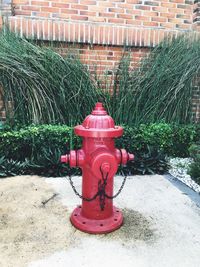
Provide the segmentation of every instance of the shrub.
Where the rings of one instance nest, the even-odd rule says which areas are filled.
[[[13,131],[14,130],[0,132],[0,156],[4,156],[6,160],[2,164],[6,169],[8,164],[11,165],[10,161],[13,160],[14,161],[13,166],[18,165],[26,161],[26,173],[33,173],[41,175],[50,176],[59,176],[69,174],[70,170],[68,166],[60,163],[60,155],[68,152],[69,150],[79,146],[80,139],[73,135],[73,129],[70,127],[62,125],[63,126],[49,125],[43,125],[39,126],[31,126],[23,128],[22,129]],[[16,174],[21,174],[21,170],[20,173],[16,168]],[[13,172],[14,174],[14,167]]]
[[[189,167],[189,168],[188,172],[195,181],[199,184],[200,184],[200,141],[199,143],[193,144],[189,149],[190,155],[193,159],[194,161]]]
[[[31,126],[23,128],[19,130],[12,131],[4,131],[0,133],[0,151],[1,155],[3,155],[7,158],[17,160],[23,160],[26,158],[35,158],[39,154],[43,154],[42,152],[44,148],[59,149],[64,152],[68,149],[69,151],[72,146],[75,141],[76,143],[76,137],[72,136],[72,131],[73,129],[67,126],[42,125],[40,126]]]
[[[120,171],[121,171],[128,174],[153,174],[158,173],[156,174],[161,174],[165,173],[168,169],[168,165],[166,161],[164,153],[157,148],[158,147],[149,146],[147,145],[145,149],[146,150],[139,151],[135,151],[134,155],[135,157],[133,162],[128,162],[127,166],[120,169]]]
[[[6,159],[5,157],[1,157],[0,160],[0,178],[9,176],[13,176],[21,174],[25,174],[28,167],[28,163],[27,160],[26,160],[22,162],[16,161],[12,159]]]
[[[125,146],[127,150],[134,151],[145,151],[148,145],[158,149],[159,150],[170,156],[185,157],[189,156],[189,152],[188,150],[191,144],[200,137],[198,129],[196,130],[198,126],[194,125],[186,125],[182,126],[174,125],[163,123],[153,123],[151,124],[142,124],[137,127],[124,127],[124,134],[121,138],[116,140],[116,144],[120,147]]]
[[[6,128],[0,132],[0,156],[9,161],[12,160],[20,164],[26,160],[26,173],[34,173],[44,175],[58,176],[67,174],[75,170],[70,170],[67,166],[60,163],[60,155],[67,153],[71,149],[76,149],[81,147],[81,138],[74,135],[73,128],[63,125],[44,125],[36,126],[32,125],[18,130],[6,130]],[[142,125],[138,127],[124,127],[124,133],[122,137],[116,140],[116,146],[120,148],[124,148],[136,155],[136,160],[128,165],[128,168],[123,169],[128,172],[137,173],[150,173],[154,172],[161,173],[166,170],[167,167],[165,163],[164,156],[166,154],[174,156],[188,156],[188,148],[197,138],[195,130],[195,126],[175,126],[163,123],[158,124]],[[7,165],[6,161],[1,165]]]

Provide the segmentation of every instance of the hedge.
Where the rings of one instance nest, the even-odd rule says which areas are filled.
[[[59,148],[64,154],[67,150],[76,149],[81,146],[81,139],[74,135],[73,128],[65,125],[44,125],[36,126],[32,125],[18,130],[0,130],[0,156],[5,156],[6,158],[10,158],[18,160],[23,160],[28,157],[32,157],[40,153],[43,149],[52,148]],[[120,138],[116,139],[116,146],[124,148],[134,153],[136,151],[145,150],[146,146],[148,145],[156,147],[163,151],[167,155],[171,156],[186,157],[190,155],[188,150],[191,144],[199,140],[200,140],[200,127],[197,125],[188,125],[180,126],[163,123],[155,124],[144,125],[144,123],[138,127],[131,127],[123,126],[124,130],[124,135]]]
[[[23,171],[24,169],[24,161],[28,162],[27,167],[29,170],[34,169],[33,173],[44,174],[49,169],[51,169],[50,173],[54,173],[54,175],[63,175],[69,172],[69,166],[63,169],[63,165],[59,161],[60,155],[66,153],[71,149],[76,149],[81,147],[81,138],[74,135],[73,128],[65,125],[44,125],[36,126],[32,125],[18,130],[0,130],[0,157],[5,164],[11,165],[10,160],[23,163]],[[141,170],[142,173],[158,172],[165,169],[163,155],[183,157],[189,156],[189,152],[188,150],[192,143],[193,143],[200,139],[200,133],[199,126],[195,125],[190,125],[180,126],[163,123],[156,124],[144,125],[143,124],[138,127],[131,127],[124,126],[124,133],[122,137],[116,140],[116,147],[120,148],[124,148],[137,155],[138,161],[135,165],[129,166],[129,171],[137,172],[137,170]],[[5,163],[5,160],[10,162]]]

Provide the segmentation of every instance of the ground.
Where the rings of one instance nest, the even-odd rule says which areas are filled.
[[[0,180],[0,267],[64,267],[68,266],[79,267],[109,266],[144,267],[199,267],[200,263],[200,206],[200,196],[176,187],[174,183],[163,176],[155,175],[153,176],[131,176],[127,181],[124,189],[114,203],[123,210],[124,218],[124,225],[118,230],[112,233],[104,235],[92,235],[80,232],[71,225],[69,218],[72,211],[81,201],[74,195],[67,178],[43,178],[35,176],[20,176]],[[81,177],[75,177],[74,181],[79,191],[81,186]],[[115,177],[116,191],[120,184],[123,177]]]

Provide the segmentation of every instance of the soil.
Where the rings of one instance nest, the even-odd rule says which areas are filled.
[[[139,241],[143,241],[147,243],[151,243],[155,241],[158,235],[154,232],[152,222],[146,218],[140,213],[131,209],[122,209],[124,220],[122,227],[116,231],[113,232],[108,234],[104,235],[105,236],[107,240],[116,240],[124,246],[130,247],[131,246],[138,240]]]
[[[54,192],[44,179],[36,176],[21,176],[17,177],[0,180],[0,252],[0,267],[20,267],[27,266],[27,263],[33,260],[40,258],[58,250],[68,247],[71,241],[71,234],[73,233],[73,229],[68,227],[67,223],[66,214],[67,211],[65,207],[61,205],[56,196],[51,199],[44,206],[43,202],[54,196]]]

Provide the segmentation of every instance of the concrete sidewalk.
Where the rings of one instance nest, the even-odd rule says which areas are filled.
[[[175,180],[170,180],[163,176],[153,175],[151,176],[133,176],[128,179],[122,192],[114,201],[115,205],[123,210],[124,218],[124,225],[118,230],[112,233],[104,235],[91,235],[78,231],[71,225],[69,218],[72,211],[77,205],[81,203],[70,187],[69,181],[65,178],[43,178],[36,176],[20,176],[12,178],[0,179],[0,267],[108,267],[112,266],[135,267],[200,267],[200,207],[200,197],[182,184],[177,184]],[[115,177],[115,192],[120,187],[123,177]],[[81,193],[81,177],[73,177],[77,188]],[[52,195],[56,196],[44,204]]]
[[[39,261],[29,264],[29,267],[61,267],[70,266],[77,267],[81,266],[86,267],[102,266],[151,267],[200,267],[200,210],[197,206],[186,194],[175,187],[172,183],[162,176],[155,175],[153,176],[134,176],[129,178],[123,191],[119,197],[115,200],[115,205],[124,210],[124,215],[125,219],[123,227],[119,230],[107,235],[94,236],[82,233],[74,229],[73,234],[73,241],[70,247]],[[66,185],[66,179],[46,179],[46,181],[52,185],[56,192],[60,193],[60,201],[68,208],[67,221],[70,213],[76,205],[80,203],[79,199],[75,196],[69,185]],[[116,190],[121,185],[122,177],[115,177]],[[79,177],[73,179],[80,191],[81,180]],[[72,227],[69,223],[67,227]]]

